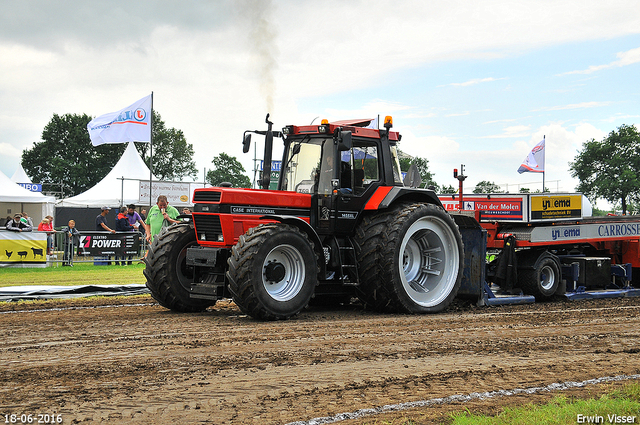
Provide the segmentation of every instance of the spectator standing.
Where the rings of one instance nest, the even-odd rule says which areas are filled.
[[[127,207],[122,206],[120,209],[116,219],[116,231],[121,232],[131,232],[135,230],[133,226],[131,225],[127,216]],[[115,265],[120,265],[124,266],[127,265],[125,261],[127,255],[123,254],[120,256],[116,255]],[[130,265],[132,257],[130,255],[128,258]],[[120,258],[120,264],[118,261]]]
[[[64,236],[65,234],[64,243],[63,266],[73,266],[73,260],[75,249],[75,247],[79,245],[79,231],[75,227],[75,221],[71,219],[68,223],[68,226],[63,229]]]
[[[140,232],[144,235],[146,231],[146,225],[142,216],[135,211],[136,207],[133,203],[127,206],[127,217],[129,222],[136,230]]]
[[[39,225],[37,230],[40,231],[45,231],[49,230],[48,228],[50,225],[49,221],[47,218],[43,218]]]
[[[54,220],[52,216],[48,215],[44,217],[47,218],[51,227],[51,231],[48,234],[48,243],[50,243],[51,250],[50,254],[54,254],[53,253],[55,249],[55,235]]]
[[[19,213],[14,215],[14,217],[11,221],[6,224],[6,230],[16,231],[21,232],[30,232],[34,229],[28,223],[27,219],[23,217]]]
[[[155,236],[160,233],[162,229],[171,225],[172,224],[180,222],[177,218],[180,214],[178,210],[175,207],[168,205],[168,201],[166,195],[160,195],[157,199],[157,204],[150,209],[146,222],[149,231],[146,236],[147,241],[152,242]]]
[[[110,208],[106,206],[102,206],[104,207],[101,207],[101,212],[96,218],[96,230],[99,231],[107,231],[111,233],[115,233],[116,231],[112,229],[107,225],[107,221],[106,217],[109,213],[110,212]]]
[[[134,231],[136,230],[139,232],[140,236],[145,237],[148,231],[147,226],[145,222],[143,217],[135,211],[136,207],[133,203],[128,205],[127,216],[130,224],[134,227]],[[142,238],[140,241],[140,245],[142,248]],[[129,260],[128,265],[130,265],[133,263]]]
[[[110,213],[110,208],[106,206],[101,207],[101,212],[96,218],[96,231],[106,231],[111,233],[115,233],[116,231],[108,226],[106,216]],[[110,262],[111,259],[110,256],[103,256],[105,257],[99,256],[101,257],[95,257],[96,260],[106,260],[106,264],[108,265],[112,264]],[[104,265],[103,263],[98,265]],[[94,265],[96,264],[94,261]]]
[[[21,213],[22,217],[26,219],[30,227],[31,225],[32,229],[34,227],[32,219],[30,218],[26,212],[23,212]]]
[[[53,252],[53,235],[52,237],[53,227],[52,223],[47,215],[39,224],[37,229],[38,231],[47,232],[47,255],[51,255]]]

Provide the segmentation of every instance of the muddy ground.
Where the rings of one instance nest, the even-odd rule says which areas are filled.
[[[425,316],[375,314],[355,305],[332,310],[311,308],[290,321],[262,323],[245,316],[230,302],[220,302],[204,314],[177,314],[156,305],[149,296],[114,299],[58,301],[0,305],[0,414],[24,415],[60,414],[64,423],[165,424],[173,423],[244,424],[282,424],[388,405],[479,392],[546,386],[558,382],[579,381],[608,376],[640,374],[640,298],[480,308],[459,302],[445,313]],[[619,384],[609,383],[568,390],[435,405],[338,422],[343,425],[385,423],[411,418],[416,423],[449,423],[449,412],[465,410],[496,414],[503,406],[545,401],[560,393],[568,397],[593,397]]]

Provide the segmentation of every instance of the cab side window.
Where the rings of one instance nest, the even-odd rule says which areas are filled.
[[[372,182],[379,180],[380,176],[378,161],[378,153],[375,145],[355,144],[350,151],[343,152],[343,161],[348,160],[349,167],[346,171],[347,175],[341,177],[341,187],[351,189],[354,195],[361,195]],[[348,159],[344,157],[348,155]]]

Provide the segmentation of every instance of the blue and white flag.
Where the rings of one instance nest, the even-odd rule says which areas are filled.
[[[532,150],[524,161],[520,166],[517,173],[532,172],[544,172],[545,166],[545,139],[544,139],[536,145]]]
[[[148,95],[129,106],[119,111],[105,114],[94,119],[88,123],[87,127],[93,146],[104,144],[126,143],[131,141],[138,142],[150,142],[151,136],[152,95]]]

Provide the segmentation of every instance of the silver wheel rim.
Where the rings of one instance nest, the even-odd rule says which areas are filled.
[[[280,245],[269,252],[263,264],[262,282],[267,292],[274,300],[284,302],[292,299],[299,293],[304,285],[305,277],[305,266],[303,257],[297,249],[290,245]],[[277,282],[269,281],[266,276],[266,269],[271,264],[281,264],[284,268],[284,277]]]
[[[540,276],[540,284],[543,289],[547,291],[553,288],[555,281],[555,272],[551,266],[546,265],[541,269]]]
[[[403,286],[408,296],[417,304],[423,307],[431,307],[439,305],[447,298],[455,286],[458,277],[460,257],[456,235],[446,222],[438,217],[428,216],[421,218],[411,225],[404,237],[400,249],[399,263],[402,267],[400,274]]]

